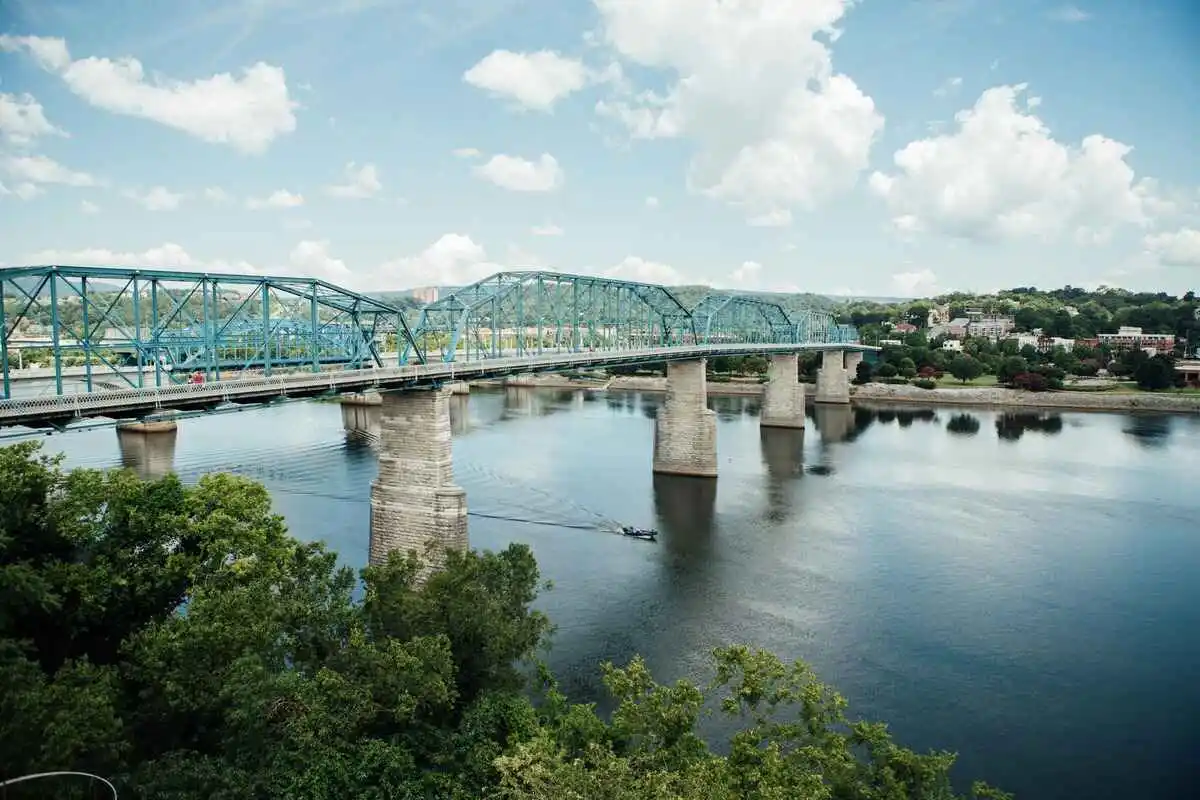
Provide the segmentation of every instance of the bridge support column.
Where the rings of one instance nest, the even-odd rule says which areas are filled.
[[[435,389],[382,394],[379,451],[379,473],[371,488],[371,521],[369,562],[373,564],[384,563],[391,551],[416,551],[424,562],[424,575],[442,566],[447,549],[468,547],[466,492],[453,483],[450,411],[450,390]]]
[[[864,360],[864,353],[860,351],[847,351],[844,355],[844,363],[848,379],[852,380],[856,378],[858,365]]]
[[[849,377],[846,366],[845,352],[839,350],[829,350],[822,353],[822,363],[818,371],[815,400],[819,403],[833,403],[846,404],[850,403],[849,392]]]
[[[805,428],[805,386],[798,381],[798,357],[795,353],[771,355],[768,373],[768,381],[764,388],[763,402],[760,418],[760,427],[797,428]]]
[[[654,442],[653,469],[654,473],[712,477],[717,477],[716,442],[716,414],[707,408],[705,372],[706,364],[705,358],[692,361],[669,362],[667,366],[667,387],[665,403],[657,410]]]

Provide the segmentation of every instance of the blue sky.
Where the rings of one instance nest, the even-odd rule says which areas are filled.
[[[950,289],[1106,284],[1181,292],[1200,283],[1200,8],[1186,0],[1166,2],[982,0],[268,0],[10,0],[0,6],[0,263],[76,263],[307,274],[370,290],[465,282],[503,268],[542,267],[672,283],[704,282],[727,288],[909,296]]]

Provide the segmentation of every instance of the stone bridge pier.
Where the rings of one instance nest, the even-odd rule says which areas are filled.
[[[385,562],[390,551],[415,551],[423,558],[425,575],[443,566],[447,549],[465,549],[469,546],[465,491],[453,483],[450,404],[452,388],[435,388],[382,394],[378,456],[380,472],[371,487],[370,564]]]
[[[804,429],[805,425],[805,386],[799,382],[798,365],[798,354],[771,355],[768,370],[768,380],[764,387],[763,401],[760,416],[760,427]]]
[[[863,357],[862,352],[854,351],[831,350],[823,352],[821,365],[818,372],[815,401],[819,403],[829,403],[848,404],[850,400],[849,388],[851,379]]]
[[[653,469],[654,473],[708,477],[717,477],[716,438],[716,414],[707,408],[706,377],[706,359],[668,362],[666,401],[657,411],[654,436]]]

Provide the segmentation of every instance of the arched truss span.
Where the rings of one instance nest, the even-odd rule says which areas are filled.
[[[425,361],[399,308],[323,281],[309,278],[199,273],[117,267],[39,266],[0,269],[0,372],[3,376],[3,397],[11,397],[10,373],[30,361],[47,362],[57,395],[81,381],[89,392],[102,386],[160,386],[180,382],[199,371],[210,381],[248,373],[268,375],[283,371],[384,366],[381,353],[395,348],[409,351],[410,360]]]
[[[757,297],[732,293],[713,293],[704,297],[691,312],[700,342],[713,344],[730,343],[790,343],[795,341],[795,325],[786,310],[777,303]]]
[[[688,344],[697,341],[691,315],[669,288],[645,283],[541,271],[511,271],[498,273],[452,292],[423,308],[413,332],[415,348],[448,361],[528,355],[546,352],[616,350]],[[408,351],[401,352],[401,362],[407,358]]]

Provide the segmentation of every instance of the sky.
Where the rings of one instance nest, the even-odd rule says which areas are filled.
[[[0,263],[96,265],[313,276],[364,292],[463,284],[503,269],[548,269],[670,284],[703,283],[730,290],[902,296],[1023,286],[1113,286],[1178,293],[1200,286],[1200,6],[1190,0],[1081,0],[1074,5],[1038,0],[103,0],[0,0]]]

